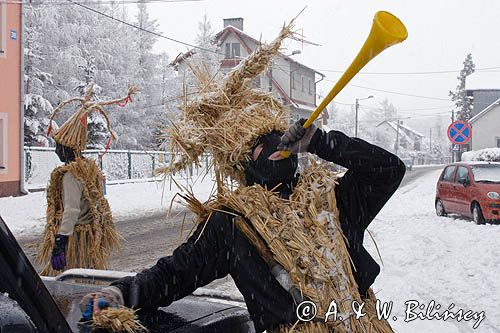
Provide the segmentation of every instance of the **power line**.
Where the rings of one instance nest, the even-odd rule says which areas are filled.
[[[433,97],[420,95],[410,94],[399,92],[386,90],[356,85],[350,85],[350,86],[369,90],[382,92],[399,95],[411,97],[428,99],[445,101],[449,101],[448,99]],[[325,81],[327,81],[334,82],[334,81],[325,79]]]
[[[200,2],[206,0],[131,0],[127,1],[115,0],[106,0],[102,1],[75,1],[80,4],[90,5],[113,4],[123,5],[143,3],[149,4],[164,3],[171,3],[194,2]],[[55,1],[32,1],[8,0],[0,0],[0,4],[11,4],[34,5],[38,5],[36,6],[45,5],[49,6],[52,5],[72,5],[65,0]]]
[[[365,89],[382,92],[406,96],[410,97],[423,98],[436,100],[449,101],[448,99],[439,98],[426,96],[410,94],[392,91],[384,90],[373,88],[356,85],[351,84],[350,86]],[[290,73],[289,73],[278,64],[275,61],[274,64],[276,67],[290,77]],[[324,81],[335,83],[336,83],[336,81],[325,79]]]
[[[400,117],[396,116],[395,118],[392,118],[392,120],[396,120],[417,119],[429,117],[444,116],[446,116],[450,114],[447,112],[442,112],[440,113],[432,114],[428,115],[412,116],[406,117],[408,116]],[[373,123],[373,120],[361,120],[360,123]]]
[[[433,71],[411,72],[359,72],[356,74],[375,75],[420,75],[437,74],[441,74],[458,73],[462,70],[444,70],[442,71]],[[476,68],[475,71],[488,71],[498,69],[500,69],[500,67],[487,67],[485,68]],[[325,72],[342,73],[346,72],[344,71],[329,69],[318,69],[318,71]]]
[[[204,48],[169,37],[153,31],[148,30],[125,21],[116,18],[112,16],[85,5],[79,2],[76,2],[72,0],[66,0],[70,3],[81,7],[108,18],[126,25],[144,32],[152,34],[158,37],[162,38],[178,43],[194,48],[209,52],[216,54],[220,54],[219,52]],[[401,95],[412,97],[424,98],[438,100],[442,100],[449,101],[446,99],[409,94],[397,92],[378,89],[367,87],[352,85],[352,86],[365,89],[383,92]],[[276,63],[275,63],[277,67],[286,74],[289,75],[291,74],[289,73]],[[331,80],[325,79],[325,81],[334,82]],[[180,1],[185,1],[183,0],[177,0]],[[176,0],[169,0],[174,1]]]
[[[214,53],[219,54],[218,52],[188,43],[175,39],[153,31],[148,30],[130,23],[119,19],[107,14],[93,8],[87,6],[81,3],[70,0],[66,0],[72,4],[83,8],[105,17],[123,24],[136,29],[156,36],[174,42],[205,51]],[[178,0],[183,1],[185,0]]]

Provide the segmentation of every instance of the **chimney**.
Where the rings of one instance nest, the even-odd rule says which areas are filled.
[[[225,28],[230,25],[242,31],[243,31],[243,18],[239,17],[241,18],[229,18],[223,19],[223,27]]]

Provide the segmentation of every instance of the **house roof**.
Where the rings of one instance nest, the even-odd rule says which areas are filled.
[[[412,133],[422,138],[426,136],[417,131],[405,125],[401,124],[399,126],[407,131]]]
[[[215,36],[215,40],[220,43],[226,36],[232,32],[237,35],[241,39],[247,39],[251,41],[256,44],[260,44],[262,42],[249,35],[235,27],[231,25],[228,25],[222,30],[218,32]],[[185,53],[181,53],[172,61],[171,65],[177,65],[178,63],[191,56],[196,52],[192,49]],[[279,54],[286,60],[294,63],[304,68],[312,71],[324,77],[325,75],[318,71],[303,64],[298,62],[291,58],[279,52]],[[253,50],[248,49],[248,45],[244,45],[249,53]]]
[[[402,132],[400,132],[406,136],[408,135],[404,132],[409,132],[421,138],[426,137],[417,131],[405,125],[401,124],[399,124],[399,128],[404,130]],[[397,131],[397,126],[398,126],[395,121],[388,121],[386,120],[381,122],[375,127],[378,127],[383,124],[386,123],[393,129],[396,131]]]
[[[384,121],[380,123],[375,127],[378,127],[383,124],[385,123],[391,128],[395,131],[397,131],[397,126],[394,122],[388,121]],[[400,135],[405,138],[406,141],[410,142],[412,141],[410,137],[403,131],[399,131]],[[401,128],[401,125],[400,126]]]
[[[316,106],[314,105],[309,103],[305,103],[301,101],[298,101],[292,98],[293,99],[291,99],[295,107],[303,110],[310,111],[312,112],[316,110]]]
[[[498,82],[500,79],[500,74],[496,71],[477,71],[468,76],[467,75],[466,86],[466,90],[498,90],[491,87],[498,87]]]
[[[500,105],[500,98],[498,98],[498,99],[484,109],[468,121],[469,123],[473,123],[495,108],[495,107]]]

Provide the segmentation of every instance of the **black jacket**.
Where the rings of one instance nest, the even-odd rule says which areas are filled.
[[[205,225],[201,224],[192,236],[169,256],[161,258],[156,265],[132,277],[127,277],[111,283],[122,291],[126,305],[146,310],[168,305],[172,302],[192,293],[195,289],[230,274],[243,295],[257,332],[296,321],[294,300],[277,282],[266,263],[242,233],[233,224],[231,215],[217,211]],[[356,138],[350,138],[338,131],[324,132],[319,130],[314,134],[308,150],[323,159],[349,168],[335,189],[342,229],[348,241],[348,249],[355,267],[355,277],[363,296],[380,271],[379,266],[363,247],[364,232],[369,224],[398,187],[405,173],[405,166],[399,158],[383,149]]]

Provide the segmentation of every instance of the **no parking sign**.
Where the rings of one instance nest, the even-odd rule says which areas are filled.
[[[452,143],[461,145],[465,144],[469,142],[472,136],[472,130],[470,126],[467,122],[461,120],[457,120],[452,123],[448,128],[447,133],[449,139]]]

